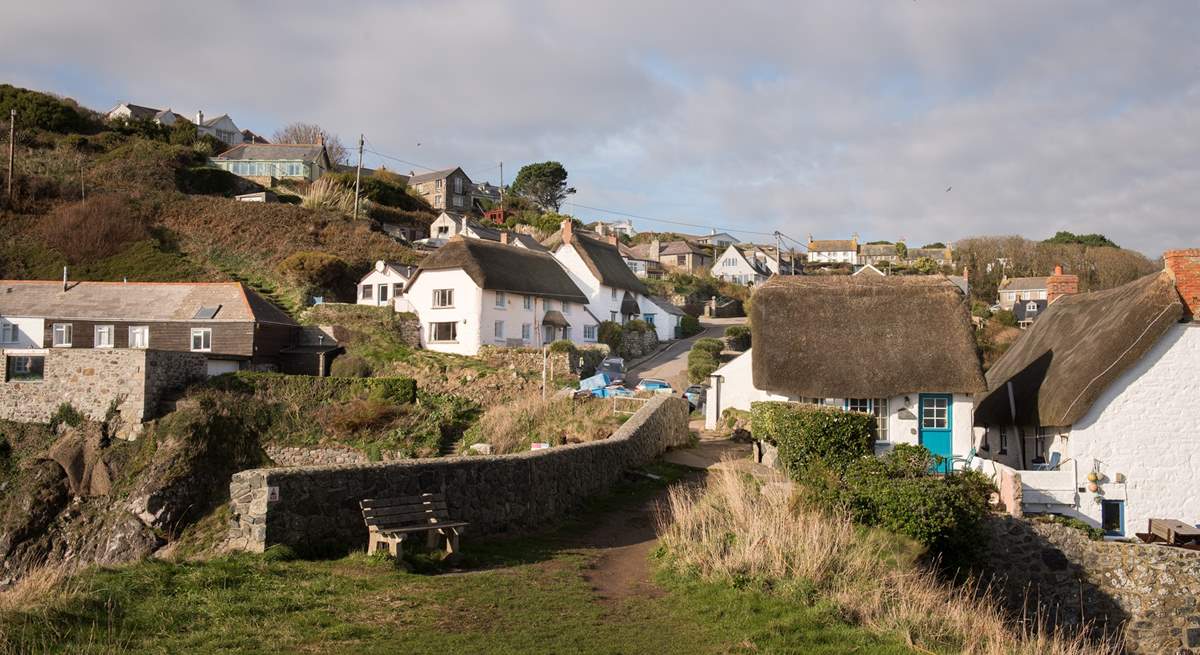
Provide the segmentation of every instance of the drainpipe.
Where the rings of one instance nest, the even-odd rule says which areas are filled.
[[[1020,424],[1017,419],[1015,404],[1015,396],[1012,383],[1010,380],[1006,384],[1012,421],[1016,429],[1018,440],[1018,445],[1021,461],[1021,469],[1025,470],[1027,466],[1024,442],[1025,437],[1023,428]]]

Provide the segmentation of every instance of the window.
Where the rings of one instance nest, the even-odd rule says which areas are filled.
[[[531,334],[532,326],[528,323],[523,323],[521,330],[521,339],[526,342],[529,342],[531,339]]]
[[[73,325],[69,324],[54,324],[52,328],[52,345],[55,347],[70,347],[72,344]]]
[[[463,192],[463,182],[461,177],[454,177],[454,192],[460,194]]]
[[[361,288],[361,296],[360,296],[362,300],[373,300],[373,286],[369,284],[364,284]]]
[[[533,309],[533,297],[527,295],[523,297],[523,308],[527,310]]]
[[[448,308],[453,307],[453,289],[435,289],[433,292],[433,308]]]
[[[494,337],[499,340],[504,339],[504,321],[500,320],[494,321]]]
[[[435,181],[435,188],[440,190],[444,188],[444,179],[439,179]]]
[[[595,340],[597,337],[597,325],[584,325],[584,340]]]
[[[389,295],[389,284],[380,284],[378,287],[378,301],[381,303],[387,302]]]
[[[572,330],[571,326],[567,326],[562,329],[562,338],[566,340],[572,340]]]
[[[5,322],[0,327],[0,342],[7,343],[15,343],[19,341],[20,332],[19,327],[15,324]]]
[[[442,195],[437,193],[434,197],[434,206],[437,207],[442,205]]]
[[[1038,312],[1038,307],[1035,302],[1029,302],[1026,306],[1027,312]]]
[[[506,307],[506,296],[505,292],[501,291],[497,291],[495,294],[495,306],[498,308],[502,308]]]
[[[401,295],[403,290],[404,285],[401,283],[397,283],[392,285],[392,296],[397,297]]]
[[[1046,453],[1045,434],[1045,429],[1041,426],[1037,426],[1035,430],[1035,438],[1034,451],[1035,457],[1045,458]]]
[[[1118,500],[1101,500],[1101,526],[1106,536],[1125,536],[1124,515],[1124,501]]]
[[[999,454],[1007,454],[1008,438],[1007,428],[1002,425],[999,428]]]
[[[128,328],[128,348],[135,348],[144,349],[149,347],[149,330],[148,326],[132,326]]]
[[[431,342],[452,342],[456,341],[456,334],[457,322],[436,322],[429,324],[429,335],[428,340]]]
[[[616,311],[610,311],[610,321],[616,323],[618,320]]]
[[[873,415],[876,419],[877,432],[876,437],[877,441],[888,441],[888,424],[889,406],[887,398],[864,399],[852,398],[845,401],[845,411],[859,412]],[[827,398],[825,403],[829,404]]]
[[[20,355],[11,355],[6,358],[6,381],[39,381],[43,379],[44,363],[44,357],[40,356]]]
[[[928,429],[946,429],[948,426],[948,399],[943,397],[930,397],[923,400],[921,405],[922,411],[922,427]]]
[[[212,332],[211,328],[191,328],[191,351],[207,352],[212,350]]]
[[[458,195],[454,195],[452,198],[452,202],[453,206],[459,208],[463,207],[464,203],[463,196]]]
[[[611,299],[613,300],[617,300],[618,296],[618,292],[616,288],[612,288],[611,291]]]
[[[437,230],[437,237],[446,237],[449,233],[449,226],[439,226]]]
[[[566,301],[562,301],[562,312],[565,316],[570,314],[570,303]]]
[[[115,328],[111,325],[97,325],[94,329],[94,348],[112,348],[114,345],[114,338]]]
[[[676,264],[680,266],[686,265],[687,259],[686,255],[676,255]]]
[[[643,318],[646,323],[652,327],[655,327],[655,313],[646,313],[648,314],[643,314]]]

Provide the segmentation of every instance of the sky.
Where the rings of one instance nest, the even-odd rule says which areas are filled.
[[[761,242],[777,229],[791,238],[905,239],[910,245],[975,236],[1017,234],[1040,240],[1060,230],[1101,234],[1155,258],[1167,248],[1200,246],[1200,4],[1190,0],[1147,2],[1056,1],[954,2],[925,0],[772,2],[476,1],[227,3],[128,2],[76,3],[45,0],[6,7],[0,27],[0,81],[68,96],[101,112],[124,100],[189,115],[230,113],[239,126],[266,135],[292,121],[316,122],[351,146],[361,132],[367,140],[366,163],[402,171],[461,166],[474,180],[509,181],[523,163],[562,161],[577,192],[563,209],[585,220],[634,218],[637,229],[700,232],[713,228]]]

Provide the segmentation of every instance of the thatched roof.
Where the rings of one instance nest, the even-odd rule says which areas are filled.
[[[975,419],[976,424],[1014,424],[1006,384],[1012,382],[1017,425],[1067,427],[1080,420],[1106,388],[1149,350],[1172,325],[1183,319],[1185,312],[1170,273],[1164,271],[1147,276],[1116,288],[1092,293],[1064,296],[1055,301],[994,365],[987,374],[988,391],[977,397]]]
[[[753,297],[751,324],[754,345],[753,380],[756,388],[793,397],[872,398],[919,392],[976,393],[985,388],[966,299],[956,286],[941,276],[883,277],[851,276],[776,276],[762,285]]]
[[[570,243],[595,277],[604,285],[645,295],[649,295],[648,289],[636,276],[624,261],[617,246],[601,239],[584,234],[577,230],[573,230]],[[541,243],[554,253],[563,243],[561,230]]]
[[[424,259],[406,286],[405,292],[411,289],[423,271],[462,269],[481,289],[541,296],[585,304],[587,299],[555,258],[547,253],[480,239],[456,237]]]

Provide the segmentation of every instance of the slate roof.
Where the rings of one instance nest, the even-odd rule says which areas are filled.
[[[415,174],[409,177],[409,184],[414,185],[446,178],[456,171],[460,170],[460,167],[454,167],[452,168],[419,174]]]
[[[689,241],[673,241],[661,245],[660,255],[677,255],[694,254],[704,256],[708,256],[708,252],[702,248]]]
[[[1001,284],[999,288],[1002,291],[1015,291],[1038,290],[1043,290],[1047,289],[1047,285],[1048,277],[1019,277],[1017,278],[1011,278]]]
[[[1035,320],[1047,310],[1047,300],[1041,299],[1039,300],[1022,300],[1014,304],[1012,311],[1017,321],[1019,322],[1027,320]],[[1028,307],[1031,302],[1036,308],[1033,312],[1028,311]]]
[[[586,304],[587,298],[553,256],[548,253],[505,245],[494,241],[456,236],[424,259],[405,287],[406,294],[419,279],[423,271],[463,269],[481,289],[535,295]]]
[[[154,108],[127,103],[122,103],[111,109],[109,114],[123,106],[130,110],[130,117],[137,120],[153,118],[162,111]]]
[[[897,256],[897,248],[895,244],[864,244],[860,246],[860,253],[865,256],[882,257],[893,256]]]
[[[1171,274],[1165,270],[1108,290],[1063,296],[1056,300],[989,370],[987,376],[987,391],[976,397],[975,424],[1011,425],[1067,427],[1081,420],[1106,388],[1147,353],[1169,328],[1184,319],[1187,314]],[[1012,386],[1016,416],[1014,421],[1008,395],[1009,382]]]
[[[657,296],[648,296],[651,302],[667,313],[670,314],[682,316],[687,314],[683,310],[669,301],[665,298]]]
[[[0,315],[56,318],[77,320],[152,321],[191,321],[201,307],[221,307],[212,320],[219,322],[256,322],[296,325],[295,321],[279,308],[238,282],[217,283],[71,282],[67,291],[63,292],[62,281],[0,281]]]
[[[319,144],[284,144],[244,143],[235,146],[214,157],[215,160],[284,160],[312,162],[324,157],[328,165],[328,158],[323,146]]]
[[[985,386],[966,299],[944,276],[775,276],[758,288],[752,304],[753,378],[755,388],[794,397],[878,398],[911,393],[979,393]]]

